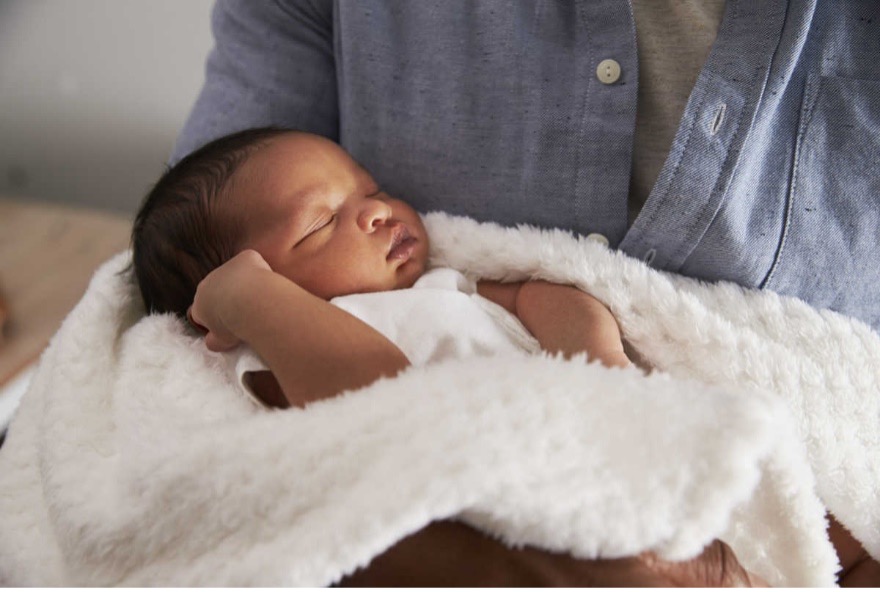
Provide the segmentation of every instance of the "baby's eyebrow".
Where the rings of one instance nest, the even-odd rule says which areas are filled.
[[[300,202],[306,201],[305,202],[313,201],[315,197],[319,196],[323,188],[321,185],[314,185],[299,189],[298,189],[291,194],[286,200]]]
[[[357,177],[359,186],[366,186],[367,188],[376,187],[379,191],[381,186],[376,179],[362,166],[358,162],[356,178]],[[373,192],[368,192],[368,194]]]

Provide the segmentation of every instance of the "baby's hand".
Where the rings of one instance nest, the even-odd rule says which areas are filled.
[[[256,297],[254,278],[256,274],[273,271],[265,260],[256,250],[244,250],[228,261],[208,274],[198,285],[193,303],[188,312],[188,317],[191,322],[206,332],[205,339],[207,347],[213,351],[226,351],[238,345],[242,341],[232,328],[236,325],[236,315],[241,311],[241,304]]]
[[[574,287],[533,280],[524,284],[517,295],[516,304],[517,315],[546,351],[563,353],[567,357],[584,351],[590,360],[598,360],[606,366],[626,367],[631,363],[625,353],[620,328],[610,310],[596,298]]]

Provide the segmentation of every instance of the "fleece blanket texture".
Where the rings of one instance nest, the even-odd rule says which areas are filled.
[[[299,410],[269,411],[256,407],[239,391],[222,355],[209,352],[179,319],[144,315],[135,289],[124,272],[130,254],[122,253],[103,266],[46,351],[0,452],[0,583],[11,585],[327,585],[365,564],[400,539],[436,519],[457,518],[514,545],[531,545],[584,558],[627,556],[651,549],[671,559],[689,558],[715,537],[729,542],[745,566],[777,585],[833,586],[837,561],[825,531],[827,507],[876,557],[880,556],[880,338],[865,324],[770,293],[751,292],[728,284],[709,285],[659,272],[596,243],[558,231],[501,227],[437,213],[425,217],[432,244],[432,261],[479,277],[514,281],[535,278],[577,285],[609,305],[636,353],[653,371],[610,369],[580,360],[521,354],[451,361],[416,369]]]

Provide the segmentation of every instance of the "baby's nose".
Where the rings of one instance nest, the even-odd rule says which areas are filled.
[[[364,231],[371,232],[391,218],[392,212],[390,205],[383,201],[376,199],[368,199],[359,216],[359,224]]]

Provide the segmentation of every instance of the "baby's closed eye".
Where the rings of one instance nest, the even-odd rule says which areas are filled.
[[[333,213],[327,217],[319,219],[316,223],[309,227],[309,228],[304,235],[293,247],[297,247],[318,233],[325,230],[331,229],[337,220],[337,214]]]

